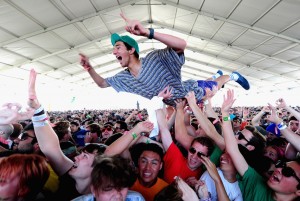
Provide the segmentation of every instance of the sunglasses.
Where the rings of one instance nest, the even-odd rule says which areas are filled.
[[[190,153],[193,154],[197,153],[198,158],[202,158],[200,157],[203,156],[208,157],[206,155],[201,152],[197,152],[195,148],[194,147],[190,147],[189,150]]]
[[[243,140],[247,141],[248,144],[250,141],[246,139],[246,138],[243,134],[243,133],[239,131],[238,133],[237,131],[239,141],[240,140],[245,139]]]
[[[106,126],[100,130],[103,132],[105,132],[107,130],[108,131],[112,131],[113,130],[112,127],[108,126]]]
[[[299,184],[298,183],[297,189],[300,189],[300,179],[296,174],[294,170],[290,167],[286,165],[286,162],[280,160],[276,163],[275,167],[278,168],[282,168],[282,172],[281,170],[283,176],[288,177],[293,177],[297,180]]]
[[[25,132],[26,133],[22,133],[21,137],[21,141],[27,140],[29,138],[35,139],[33,138],[36,138],[29,135],[29,134]]]

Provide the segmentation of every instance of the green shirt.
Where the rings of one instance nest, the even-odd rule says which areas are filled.
[[[275,201],[273,198],[273,191],[269,188],[264,180],[253,168],[249,166],[243,177],[239,176],[239,186],[243,195],[243,197],[244,201]]]

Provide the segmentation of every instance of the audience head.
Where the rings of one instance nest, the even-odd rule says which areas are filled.
[[[3,200],[17,201],[22,200],[35,200],[36,195],[41,191],[49,176],[49,171],[48,166],[46,160],[42,157],[38,155],[34,154],[15,154],[0,160],[0,199]]]
[[[54,124],[53,129],[57,135],[59,139],[59,141],[69,141],[71,137],[70,123],[67,121],[59,121]]]
[[[295,116],[290,116],[288,119],[288,127],[294,132],[296,132],[298,130],[299,126],[299,122]]]
[[[41,154],[41,152],[38,144],[37,139],[35,135],[33,124],[31,123],[32,124],[28,124],[23,130],[19,137],[20,139],[18,143],[17,150],[21,153],[36,153]]]
[[[209,157],[213,151],[214,147],[214,143],[213,142],[210,138],[206,137],[198,137],[193,140],[189,149],[188,155],[188,159],[187,161],[188,165],[191,170],[194,170],[198,168],[202,165],[201,156],[202,155]]]
[[[163,150],[160,146],[154,143],[139,143],[137,144],[132,146],[130,149],[131,156],[134,163],[138,168],[138,177],[139,181],[142,185],[146,187],[150,187],[156,183],[158,175],[163,166],[163,154],[164,156]]]
[[[0,125],[0,138],[7,139],[8,139],[13,132],[14,127],[13,126],[12,124],[6,124],[4,125]]]
[[[173,182],[164,188],[158,193],[156,195],[154,199],[154,201],[183,201],[182,197],[183,195],[182,191],[179,188],[176,182],[175,181]]]
[[[128,190],[128,188],[132,186],[136,180],[136,176],[132,167],[130,161],[119,156],[114,156],[110,157],[102,155],[103,156],[97,156],[93,164],[93,169],[91,175],[92,178],[91,183],[91,190],[93,194],[97,201],[121,200],[125,200]]]
[[[299,197],[300,195],[300,165],[299,161],[289,161],[291,162],[278,161],[278,162],[275,166],[276,168],[272,175],[269,179],[267,183],[270,188],[274,191],[281,194],[289,195],[294,198]]]

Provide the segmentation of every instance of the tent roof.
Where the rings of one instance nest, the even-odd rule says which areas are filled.
[[[0,4],[0,76],[12,79],[23,80],[29,69],[34,67],[38,73],[42,75],[44,83],[56,80],[63,81],[65,87],[75,88],[79,86],[96,87],[93,81],[79,64],[79,53],[83,53],[90,57],[91,62],[98,73],[105,77],[110,76],[122,70],[119,64],[111,53],[110,35],[115,32],[122,34],[127,34],[124,30],[125,23],[119,15],[122,11],[129,19],[139,19],[145,27],[152,27],[158,32],[171,34],[185,39],[188,44],[185,53],[186,61],[182,69],[182,79],[206,79],[220,69],[227,74],[233,71],[238,71],[247,77],[251,85],[251,92],[260,93],[281,90],[288,90],[300,87],[300,1],[296,0],[187,0],[130,0],[46,0],[42,1],[32,0],[2,0]],[[139,42],[141,57],[154,49],[165,47],[159,42],[140,37],[132,36]],[[242,93],[249,92],[243,90],[234,82],[225,87],[236,88]]]

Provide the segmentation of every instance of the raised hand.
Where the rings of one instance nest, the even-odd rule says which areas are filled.
[[[30,74],[29,80],[28,93],[28,97],[29,95],[27,103],[30,108],[37,109],[40,107],[40,104],[37,99],[36,95],[35,86],[36,78],[37,74],[34,69],[31,69]]]
[[[125,30],[130,33],[138,36],[146,36],[148,33],[149,32],[148,29],[146,29],[141,25],[140,21],[136,20],[131,20],[128,18],[122,13],[119,15],[123,18],[127,25],[125,26]]]
[[[219,175],[216,167],[214,163],[212,163],[208,157],[202,156],[202,158],[201,158],[203,163],[205,166],[209,174],[214,181],[220,180],[220,176]]]
[[[144,132],[150,132],[152,131],[154,126],[153,123],[152,123],[149,121],[144,121],[139,123],[134,127],[138,130],[136,131],[141,133]]]
[[[196,100],[195,95],[193,91],[190,91],[190,93],[189,91],[185,97],[190,105],[192,104],[190,103],[195,103],[196,105]]]
[[[196,185],[195,187],[197,191],[198,195],[200,199],[206,199],[210,197],[208,196],[210,196],[206,185],[204,181],[200,180],[199,180]]]
[[[80,53],[79,56],[80,54],[80,63],[84,68],[87,72],[89,70],[93,67],[90,65],[89,59],[86,55]]]
[[[234,99],[234,91],[232,90],[228,90],[227,92],[227,96],[224,95],[223,102],[221,109],[224,112],[228,112],[229,114],[229,111],[236,99]]]
[[[176,99],[175,102],[177,111],[179,109],[185,110],[184,109],[186,105],[186,100],[184,99]]]
[[[268,107],[269,107],[271,111],[271,115],[268,115],[267,118],[268,120],[274,123],[278,124],[282,122],[282,121],[277,115],[276,108],[272,105],[269,103],[268,102]]]
[[[163,97],[163,99],[168,99],[172,97],[172,92],[173,88],[168,86],[166,87],[161,91],[159,93],[157,96],[159,97]]]
[[[276,103],[277,107],[282,108],[286,108],[287,106],[287,105],[283,98],[278,98],[280,99],[276,100]]]
[[[3,124],[7,124],[14,123],[18,121],[29,119],[33,116],[34,112],[34,110],[30,108],[29,108],[25,111],[21,111],[22,106],[18,103],[5,103],[0,110],[0,125]]]
[[[182,193],[182,200],[187,201],[197,201],[200,199],[197,196],[195,191],[185,182],[179,177],[176,177],[176,181],[179,189]]]

